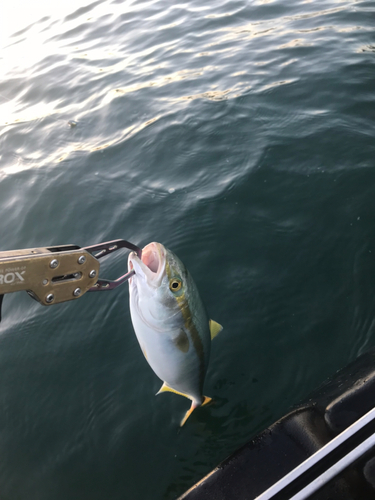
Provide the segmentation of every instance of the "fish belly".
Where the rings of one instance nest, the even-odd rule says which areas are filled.
[[[173,389],[195,399],[201,398],[200,381],[200,372],[199,359],[192,345],[187,352],[183,352],[177,348],[172,339],[174,334],[156,331],[149,327],[136,315],[132,316],[133,326],[139,343],[143,353],[150,366],[158,377]]]

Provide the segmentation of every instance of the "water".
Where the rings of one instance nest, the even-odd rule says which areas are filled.
[[[22,293],[5,296],[0,334],[0,488],[3,500],[122,499],[173,500],[238,447],[291,408],[329,375],[375,345],[375,276],[374,3],[366,1],[228,1],[190,0],[179,4],[163,1],[67,1],[58,6],[13,1],[1,7],[0,100],[0,236],[1,250],[72,243],[83,246],[121,237],[140,245],[158,240],[176,252],[193,274],[212,318],[224,325],[224,330],[215,340],[204,392],[216,402],[195,412],[182,430],[177,427],[190,402],[171,393],[154,397],[161,384],[144,360],[131,327],[127,286],[107,294],[87,294],[75,302],[44,308]],[[109,258],[101,276],[113,278],[126,271],[126,253]]]

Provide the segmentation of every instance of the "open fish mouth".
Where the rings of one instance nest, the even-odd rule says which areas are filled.
[[[130,253],[128,259],[128,270],[130,271],[134,269],[136,275],[145,278],[147,282],[155,286],[159,286],[161,280],[165,270],[166,252],[164,247],[160,243],[152,242],[144,247],[142,250],[142,256],[140,260],[134,251]]]

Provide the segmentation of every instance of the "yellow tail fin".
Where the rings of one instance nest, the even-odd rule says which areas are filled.
[[[184,425],[191,414],[197,407],[206,405],[212,401],[212,398],[205,396],[203,396],[203,401],[201,405],[197,405],[193,400],[190,408],[186,413],[180,424],[180,428],[181,427]]]
[[[180,424],[180,427],[182,427],[186,422],[189,417],[196,407],[197,406],[193,406],[193,403],[191,407],[188,411],[187,411],[185,415]]]
[[[201,406],[204,406],[212,401],[212,398],[206,396],[202,396],[204,397],[204,400]]]

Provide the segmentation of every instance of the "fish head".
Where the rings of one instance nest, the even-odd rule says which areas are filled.
[[[163,245],[159,243],[153,242],[143,248],[141,258],[139,258],[135,252],[130,252],[128,259],[128,271],[135,270],[135,275],[129,279],[130,289],[137,288],[140,293],[145,296],[150,296],[154,297],[163,280],[165,273],[166,255],[166,251]]]
[[[135,274],[129,279],[129,287],[131,299],[141,315],[145,318],[152,318],[156,320],[164,320],[168,319],[170,327],[173,323],[170,320],[181,311],[181,303],[186,299],[187,289],[187,280],[188,274],[186,268],[178,258],[169,250],[160,243],[152,242],[143,248],[141,259],[137,256],[135,252],[130,253],[128,259],[128,271],[134,270]]]

